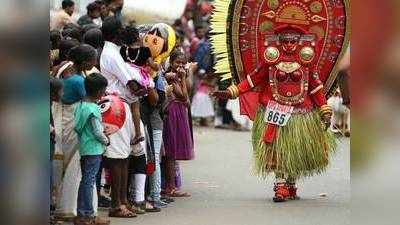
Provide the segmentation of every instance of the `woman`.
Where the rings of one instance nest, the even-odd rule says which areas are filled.
[[[76,216],[77,198],[79,183],[81,176],[79,160],[78,143],[77,136],[73,128],[74,126],[74,119],[73,115],[76,104],[85,96],[86,92],[84,86],[84,71],[91,70],[96,63],[97,55],[96,51],[93,47],[83,44],[71,49],[69,56],[72,62],[65,64],[69,66],[62,67],[59,69],[73,69],[73,74],[65,77],[61,77],[64,73],[64,71],[59,71],[55,73],[63,79],[64,93],[61,99],[62,104],[57,107],[58,111],[53,111],[54,115],[55,121],[59,121],[56,131],[58,130],[61,135],[61,141],[57,143],[56,151],[62,151],[63,157],[63,178],[62,185],[56,212],[59,216],[68,218]],[[97,209],[97,194],[94,190],[94,208]]]

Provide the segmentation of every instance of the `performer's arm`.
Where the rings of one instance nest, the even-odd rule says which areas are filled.
[[[309,82],[310,86],[309,93],[310,97],[313,102],[319,109],[321,118],[325,124],[325,129],[327,129],[330,125],[330,120],[333,113],[332,109],[327,103],[327,101],[325,95],[323,91],[323,84],[320,80],[317,73],[311,75],[311,78]]]
[[[309,94],[314,104],[318,107],[320,107],[326,104],[327,104],[326,98],[323,91],[324,87],[318,76],[318,74],[313,74],[309,75],[311,76],[309,83],[310,87],[309,90]]]
[[[246,76],[246,78],[237,85],[233,85],[228,88],[228,90],[230,93],[232,98],[235,98],[242,94],[243,94],[251,90],[261,84],[265,79],[265,78],[268,74],[268,65],[265,65],[265,64],[260,66],[250,74]]]

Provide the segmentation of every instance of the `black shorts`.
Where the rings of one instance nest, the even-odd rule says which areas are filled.
[[[146,156],[144,155],[138,156],[134,156],[130,155],[128,159],[129,159],[129,173],[132,174],[146,174]]]

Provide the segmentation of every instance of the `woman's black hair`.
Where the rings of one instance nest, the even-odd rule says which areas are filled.
[[[87,14],[90,14],[88,13],[93,12],[97,10],[100,11],[100,7],[101,7],[98,3],[94,2],[90,3],[89,3],[86,8],[87,10]]]
[[[82,44],[78,46],[71,49],[70,54],[70,58],[74,63],[77,66],[79,66],[88,61],[97,58],[97,52],[95,48],[87,44]]]
[[[61,32],[58,30],[51,30],[50,32],[50,36],[51,50],[55,49],[59,49],[59,45],[61,40]]]
[[[182,57],[185,58],[185,55],[181,49],[177,48],[175,48],[172,52],[170,56],[170,62],[172,65],[172,62],[176,60],[178,57]]]
[[[96,28],[100,30],[99,26],[95,24],[91,23],[89,24],[87,24],[83,25],[81,29],[83,34],[84,34],[89,31],[89,30],[94,29]]]
[[[123,44],[127,45],[131,45],[135,43],[139,40],[139,33],[138,29],[134,26],[130,26],[132,25],[125,27],[121,35],[121,37]]]
[[[57,95],[62,88],[63,88],[63,84],[62,80],[57,78],[51,77],[50,80],[50,97]]]
[[[114,16],[110,16],[105,18],[102,24],[101,30],[103,35],[103,38],[107,41],[113,42],[111,41],[113,41],[120,36],[120,32],[123,27],[121,21],[119,20]]]
[[[75,47],[80,45],[79,41],[75,39],[69,38],[71,39],[62,39],[59,44],[59,61],[61,62],[67,60],[69,60],[69,54],[71,49]]]
[[[101,74],[99,73],[92,73],[86,77],[84,81],[84,84],[87,96],[96,96],[100,93],[99,92],[103,90],[107,87],[108,83],[107,79]]]
[[[138,66],[142,66],[146,64],[148,59],[151,57],[151,53],[149,48],[148,47],[132,48],[124,46],[120,48],[120,53],[124,61],[132,63]]]
[[[82,40],[82,30],[80,28],[74,27],[70,27],[72,28],[64,28],[62,31],[62,37],[66,38],[70,37],[68,38],[73,38],[79,41],[80,43]]]
[[[101,30],[97,28],[94,28],[89,30],[84,34],[83,39],[85,44],[88,44],[97,49],[100,48],[102,48],[104,44],[104,41]]]

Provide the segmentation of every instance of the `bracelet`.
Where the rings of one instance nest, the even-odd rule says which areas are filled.
[[[234,99],[238,97],[239,95],[239,90],[236,85],[232,85],[226,89],[230,92],[232,100],[233,99]]]
[[[312,95],[314,94],[323,88],[323,85],[320,85],[318,86],[309,93]]]
[[[324,105],[320,107],[320,111],[319,112],[321,116],[323,116],[327,114],[331,116],[333,114],[333,110],[332,110],[331,106],[327,105]]]

